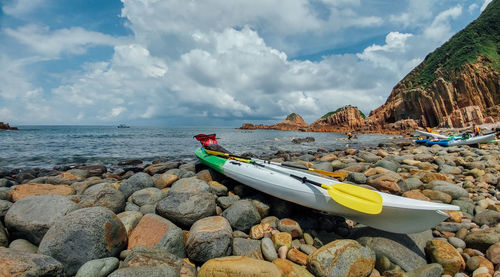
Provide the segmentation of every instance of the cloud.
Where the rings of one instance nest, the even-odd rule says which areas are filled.
[[[6,1],[6,3],[2,8],[3,12],[8,15],[16,17],[23,17],[31,13],[37,9],[44,4],[45,0],[14,0],[10,1]]]
[[[447,40],[452,35],[451,28],[449,21],[456,18],[462,14],[462,5],[457,5],[440,13],[435,17],[430,26],[426,27],[424,31],[424,37],[431,40],[436,41],[443,42]]]
[[[484,2],[480,9],[481,12],[483,12],[489,4],[490,2],[491,4],[492,0],[484,0]]]
[[[261,0],[255,2],[210,0],[200,2],[140,0],[121,0],[124,4],[122,14],[133,33],[131,37],[123,38],[90,31],[79,27],[56,29],[29,24],[22,27],[11,27],[4,29],[5,37],[27,46],[30,50],[16,59],[0,53],[0,98],[9,108],[0,112],[25,123],[104,124],[120,122],[163,122],[183,124],[185,119],[197,124],[204,124],[211,121],[240,123],[249,120],[276,119],[295,111],[310,122],[325,113],[347,104],[356,105],[366,113],[384,103],[393,86],[428,54],[453,33],[452,24],[462,13],[461,5],[439,9],[429,1],[411,1],[406,8],[385,21],[381,11],[368,12],[360,1],[320,1],[290,0],[277,3]],[[33,64],[43,68],[39,60],[62,59],[70,55],[92,55],[88,49],[99,45],[110,46],[112,57],[89,60],[74,69],[61,72],[53,86],[42,86],[36,71],[30,69]],[[357,36],[384,36],[386,41],[359,48],[353,53],[328,55],[317,61],[292,59],[294,53],[336,44],[343,40],[353,40]],[[406,21],[418,27],[402,31]]]
[[[74,27],[67,29],[60,29],[52,31],[46,26],[40,26],[31,24],[14,29],[8,28],[5,29],[5,33],[24,44],[37,53],[49,58],[56,58],[63,54],[84,54],[88,48],[99,45],[104,45],[113,46],[120,43],[123,43],[124,39],[122,38],[117,38],[104,34],[98,32],[88,31],[80,27]]]

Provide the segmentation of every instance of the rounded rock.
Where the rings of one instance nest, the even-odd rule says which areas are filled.
[[[65,185],[40,184],[39,184],[24,184],[13,187],[10,192],[10,196],[14,202],[15,202],[25,197],[31,196],[44,195],[58,195],[65,196],[74,194],[74,190],[71,186]]]
[[[190,260],[200,263],[205,262],[213,258],[230,255],[231,251],[232,230],[228,220],[223,217],[216,216],[204,218],[199,220],[193,224],[189,232],[189,236],[186,242],[186,252]]]
[[[271,239],[269,238],[263,238],[261,241],[261,248],[263,256],[266,260],[272,262],[273,260],[278,258],[278,255],[273,243]]]
[[[112,257],[107,258],[92,260],[87,262],[81,266],[77,273],[75,277],[105,277],[109,275],[113,271],[118,268],[119,262],[118,258]]]
[[[85,263],[90,260],[113,256],[117,256],[127,243],[127,236],[125,228],[119,219],[113,212],[106,208],[98,207],[94,207],[77,210],[65,216],[59,220],[47,231],[40,244],[39,249],[39,253],[51,256],[58,260],[64,265],[65,271],[68,275],[73,275]]]
[[[123,211],[125,204],[125,197],[123,193],[115,188],[113,184],[109,183],[101,183],[92,186],[86,189],[80,197],[79,205],[82,207],[89,207],[100,206],[108,208],[116,213]]]
[[[278,221],[278,229],[282,232],[286,232],[291,234],[292,238],[295,238],[302,237],[303,232],[298,222],[294,220],[287,218]]]
[[[222,216],[228,220],[232,227],[238,230],[244,231],[248,231],[252,226],[260,222],[261,218],[259,213],[255,206],[253,205],[251,201],[247,200],[239,200],[233,204],[222,213]]]
[[[55,222],[69,213],[79,208],[79,206],[65,197],[58,195],[41,195],[39,196],[33,196],[25,197],[14,203],[5,216],[5,223],[7,228],[13,237],[20,237],[25,238],[37,245],[40,243],[44,235]]]
[[[235,256],[228,256],[230,257],[215,258],[210,260],[203,264],[198,273],[198,277],[232,276],[283,276],[282,272],[275,264],[268,262],[247,257]]]
[[[486,256],[487,256],[489,260],[495,264],[499,264],[500,262],[500,243],[495,243],[488,248],[486,252]]]
[[[185,257],[185,253],[182,230],[170,221],[155,214],[147,214],[142,217],[140,221],[130,234],[127,249],[132,249],[138,246],[154,247],[165,250],[181,258]]]
[[[201,192],[196,194],[188,193],[182,193],[169,191],[168,195],[157,203],[156,212],[163,217],[173,221],[175,223],[185,227],[190,227],[196,220],[210,216],[215,215],[216,211],[216,205],[214,196],[210,193],[206,192]]]
[[[38,253],[38,247],[27,240],[23,239],[15,239],[17,240],[13,240],[9,245],[9,248],[15,250],[22,252],[31,253],[35,254]]]
[[[450,244],[446,241],[435,239],[427,242],[425,249],[425,251],[432,263],[433,262],[438,263],[443,266],[444,274],[454,275],[455,273],[463,271],[465,268],[465,262],[460,253]]]
[[[317,250],[308,257],[308,268],[310,272],[317,276],[367,276],[372,272],[375,262],[375,254],[369,247],[364,247],[354,240],[341,239],[328,243]]]
[[[145,205],[153,205],[155,204],[163,198],[163,192],[159,189],[155,187],[150,187],[152,188],[147,188],[134,192],[130,197],[133,203],[141,207]]]
[[[145,173],[141,172],[135,174],[129,178],[121,182],[119,189],[124,195],[126,199],[136,191],[146,188],[155,186],[151,176]]]

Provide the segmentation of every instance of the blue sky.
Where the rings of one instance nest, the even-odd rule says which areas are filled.
[[[238,1],[124,0],[120,1],[84,0],[15,0],[0,2],[0,120],[15,125],[38,124],[93,124],[114,125],[120,123],[135,125],[216,125],[238,126],[245,122],[268,123],[283,119],[288,113],[300,113],[308,123],[341,106],[349,104],[357,106],[366,114],[384,103],[394,85],[423,60],[425,56],[479,16],[490,0],[418,0],[400,1],[324,0]]]

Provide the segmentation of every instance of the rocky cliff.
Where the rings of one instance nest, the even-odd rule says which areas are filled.
[[[371,129],[383,128],[387,125],[403,120],[413,120],[421,126],[462,127],[475,123],[482,124],[500,120],[498,113],[488,111],[499,110],[500,98],[500,0],[494,0],[487,8],[480,17],[454,36],[447,42],[426,57],[424,61],[395,86],[385,104],[370,113],[367,123]]]
[[[0,130],[18,130],[18,128],[16,127],[12,127],[7,123],[0,122]]]
[[[257,129],[263,129],[286,130],[302,130],[308,126],[308,125],[303,119],[301,116],[295,113],[292,113],[286,117],[286,119],[278,123],[270,125],[266,125],[260,124],[256,125],[248,123],[244,123],[240,129],[248,129],[252,130]]]
[[[338,110],[326,114],[309,125],[308,131],[323,132],[344,132],[357,130],[365,124],[365,117],[363,113],[356,107],[350,105],[339,108]]]

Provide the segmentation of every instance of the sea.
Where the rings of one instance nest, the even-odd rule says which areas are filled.
[[[45,168],[49,169],[55,166],[75,164],[98,164],[113,165],[128,159],[139,159],[145,162],[151,162],[159,158],[170,160],[195,161],[193,151],[201,145],[192,137],[197,134],[217,134],[218,143],[235,154],[252,153],[259,156],[278,152],[276,151],[306,152],[320,149],[333,150],[349,148],[361,148],[367,146],[375,146],[379,144],[398,137],[393,135],[358,134],[356,139],[349,141],[344,133],[324,133],[269,130],[242,130],[231,127],[150,127],[130,126],[130,128],[117,128],[117,126],[18,126],[19,131],[0,131],[0,167],[13,169],[18,168]],[[316,141],[298,144],[291,143],[293,138],[313,137]]]

